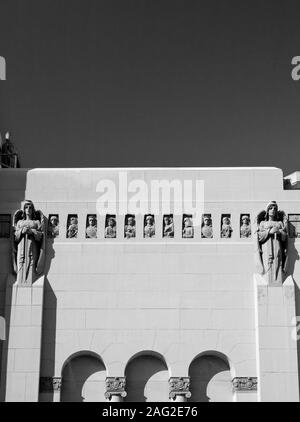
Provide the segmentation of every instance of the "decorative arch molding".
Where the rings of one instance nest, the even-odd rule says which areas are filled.
[[[161,353],[156,352],[152,350],[144,350],[134,354],[128,361],[125,367],[126,387],[127,396],[125,400],[131,402],[145,402],[149,401],[151,402],[168,401],[169,393],[169,385],[168,383],[170,370],[164,357]]]
[[[94,358],[99,359],[107,371],[107,368],[101,356],[95,352],[94,352],[90,350],[81,350],[76,352],[75,352],[68,357],[64,362],[61,369],[61,375],[62,375],[65,368],[68,363],[69,363],[75,358],[82,356],[90,356]]]
[[[232,382],[234,370],[229,358],[223,353],[215,350],[208,350],[200,353],[192,360],[189,366],[190,389],[191,395],[190,401],[197,402],[223,401],[228,402],[233,401],[233,397]]]
[[[220,359],[224,361],[224,363],[228,365],[229,369],[232,378],[233,380],[236,376],[236,373],[235,368],[232,361],[227,355],[222,352],[215,350],[207,350],[202,352],[201,352],[195,356],[192,360],[189,365],[189,369],[194,361],[201,357],[212,356]]]
[[[130,357],[125,366],[125,367],[124,371],[126,375],[126,370],[128,366],[134,359],[144,356],[150,356],[159,359],[166,367],[169,373],[169,376],[171,376],[171,369],[166,360],[164,356],[160,353],[156,351],[150,350],[144,350],[136,353]]]
[[[93,401],[100,402],[105,400],[105,378],[106,380],[107,369],[100,355],[90,350],[81,350],[72,354],[67,358],[62,366],[61,373],[61,384],[60,401],[71,402]]]

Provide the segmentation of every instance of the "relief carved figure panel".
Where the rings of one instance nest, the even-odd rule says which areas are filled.
[[[171,214],[169,215],[164,215],[163,220],[163,237],[175,238],[174,237],[174,224],[173,215]]]
[[[221,226],[221,238],[231,238],[233,230],[231,224],[231,218],[230,214],[224,214],[222,215]]]
[[[106,216],[105,231],[105,238],[116,238],[116,216],[114,215],[108,215]]]
[[[203,219],[201,229],[201,237],[204,238],[213,238],[213,232],[211,215],[209,214],[205,214],[203,217]]]
[[[251,231],[250,216],[247,214],[241,216],[240,235],[241,238],[247,238],[251,237]]]
[[[191,215],[185,215],[184,214],[183,219],[182,238],[193,238],[194,236],[194,234],[193,219]]]
[[[29,200],[25,200],[22,205],[22,209],[15,212],[14,219],[13,254],[13,266],[14,270],[17,275],[17,283],[19,284],[32,285],[42,274],[44,269],[45,261],[45,219],[41,211],[35,209],[33,202]]]
[[[49,238],[55,238],[59,236],[59,218],[58,214],[49,215],[48,223],[47,236]]]
[[[144,238],[151,238],[155,236],[155,224],[154,215],[148,214],[150,215],[146,215],[144,219]]]
[[[67,229],[67,238],[77,238],[78,232],[78,215],[76,214],[72,215],[70,215],[68,216]]]
[[[95,214],[93,214],[87,216],[86,233],[86,238],[97,238],[97,219]]]
[[[128,239],[131,238],[135,238],[136,236],[136,227],[135,216],[130,214],[129,214],[125,217],[124,236],[124,237]]]

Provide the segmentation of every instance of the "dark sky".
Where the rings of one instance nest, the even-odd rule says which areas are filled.
[[[0,0],[0,54],[7,60],[7,81],[0,81],[0,131],[11,130],[23,167],[172,166],[279,166],[287,173],[300,168],[300,83],[291,79],[291,58],[300,54],[300,0],[238,0],[181,0],[105,0]]]

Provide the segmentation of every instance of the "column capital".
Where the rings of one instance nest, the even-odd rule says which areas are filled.
[[[190,384],[190,378],[188,377],[170,377],[169,382],[169,398],[174,400],[175,398],[176,400],[176,396],[182,396],[187,399],[191,397],[191,394],[189,390]]]
[[[233,391],[237,392],[246,391],[256,391],[257,389],[257,377],[234,377],[232,381]]]
[[[119,396],[123,398],[127,396],[125,389],[126,382],[126,378],[124,377],[106,377],[106,382],[105,380],[106,385],[106,389],[105,396],[106,399],[111,399],[112,396]]]
[[[41,377],[40,380],[40,391],[43,392],[60,392],[61,389],[62,379],[61,377]]]

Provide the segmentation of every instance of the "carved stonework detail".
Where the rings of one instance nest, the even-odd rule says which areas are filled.
[[[97,220],[96,215],[88,215],[87,219],[88,223],[86,229],[86,238],[97,238]]]
[[[116,215],[107,215],[106,218],[105,234],[105,238],[115,238],[117,237],[116,226]]]
[[[190,378],[188,377],[171,377],[169,380],[169,387],[170,389],[169,394],[169,398],[171,399],[175,399],[177,395],[181,395],[187,397],[185,398],[190,398],[191,394],[189,390],[190,384]]]
[[[45,219],[41,211],[35,209],[33,202],[30,200],[25,200],[22,204],[22,209],[15,212],[13,226],[14,230],[12,255],[13,257],[13,267],[14,271],[17,276],[17,284],[30,286],[43,274],[45,262],[45,239],[46,235],[45,224]]]
[[[231,238],[233,230],[231,224],[231,219],[230,215],[222,215],[221,235],[221,238]]]
[[[260,212],[257,217],[257,241],[256,264],[256,272],[264,277],[269,285],[276,284],[282,284],[285,279],[288,259],[288,225],[287,218],[284,212],[279,210],[276,201],[272,201],[266,206],[266,210]]]
[[[77,238],[78,232],[78,215],[69,215],[67,225],[68,225],[67,232],[67,238]]]
[[[204,214],[201,230],[201,237],[204,238],[213,238],[213,232],[212,223],[211,214],[206,214],[205,216]]]
[[[55,238],[59,236],[59,218],[57,214],[55,215],[49,215],[49,217],[47,233],[48,238]]]
[[[123,398],[127,396],[127,394],[125,390],[126,381],[125,377],[107,377],[106,380],[106,387],[105,398],[110,400],[113,395],[119,395]]]
[[[61,377],[41,377],[40,380],[40,392],[48,393],[55,392],[59,392],[61,389],[61,385],[62,381]]]
[[[136,236],[136,227],[135,216],[133,215],[127,215],[125,218],[125,223],[124,234],[125,238],[129,239],[130,238],[135,238]]]
[[[251,231],[250,218],[248,215],[244,215],[241,217],[241,221],[242,223],[240,229],[240,237],[243,238],[247,238],[251,237]]]
[[[257,389],[257,377],[236,377],[232,380],[233,390],[234,391],[239,391],[237,392],[246,391],[256,391]]]
[[[146,215],[144,221],[144,238],[151,238],[155,236],[155,224],[154,215],[148,214],[150,215]]]

